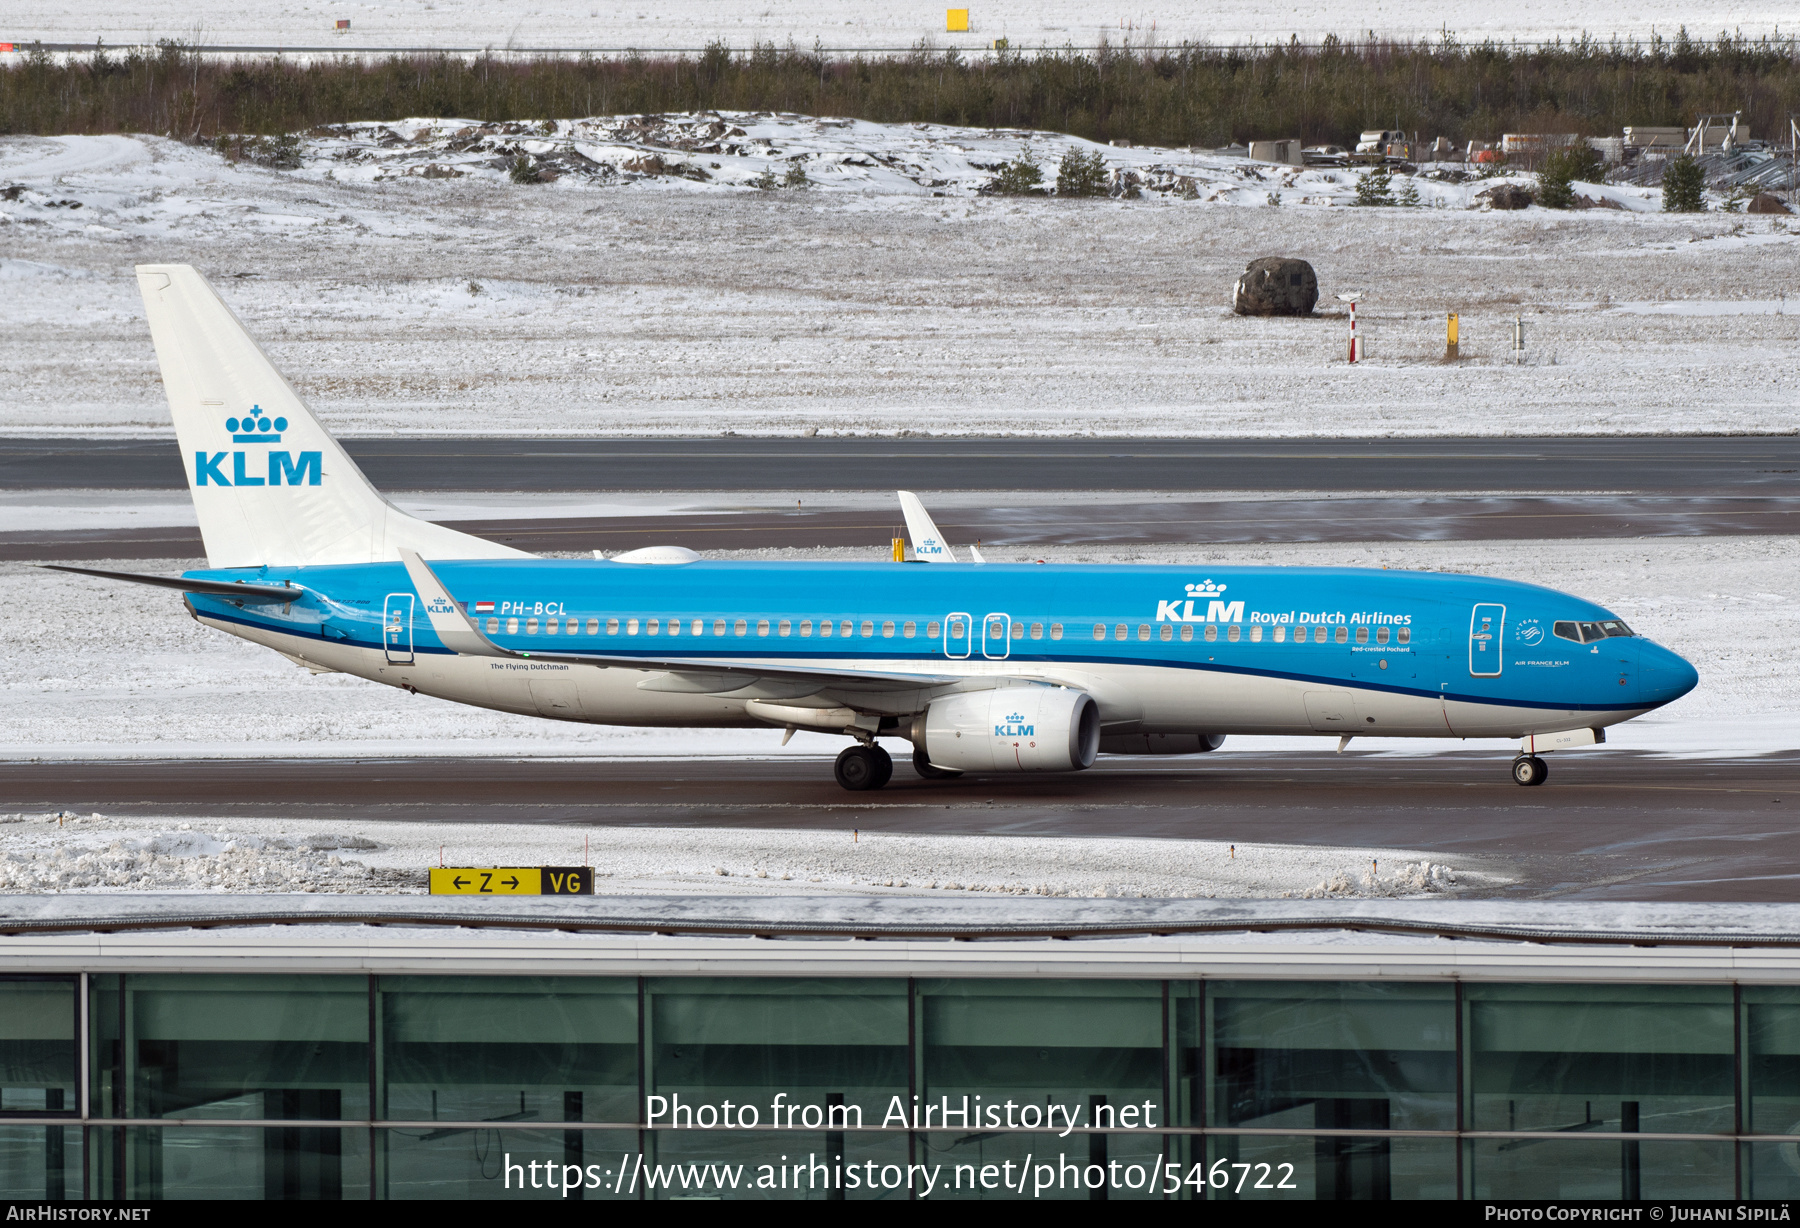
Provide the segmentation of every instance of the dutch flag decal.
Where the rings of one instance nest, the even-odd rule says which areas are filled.
[[[493,613],[495,606],[493,601],[477,601],[474,607],[476,613]]]

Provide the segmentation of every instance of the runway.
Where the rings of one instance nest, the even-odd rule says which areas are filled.
[[[1506,752],[1454,752],[1431,756],[1335,755],[1323,739],[1316,754],[1228,752],[1179,760],[1107,759],[1084,774],[922,781],[903,763],[886,790],[847,794],[831,780],[829,761],[479,759],[91,761],[0,764],[0,810],[98,810],[110,815],[297,818],[618,826],[778,828],[932,834],[1122,836],[1418,849],[1443,860],[1505,865],[1519,880],[1504,897],[1612,900],[1800,901],[1800,839],[1794,831],[1800,800],[1800,754],[1679,760],[1603,750],[1552,756],[1549,784],[1522,790],[1508,779]]]
[[[1800,533],[1800,498],[1657,496],[1361,499],[1357,498],[1233,501],[1130,501],[1127,495],[1115,503],[1039,503],[942,510],[933,516],[951,543],[1007,547],[1189,543],[1241,543],[1436,540],[1533,540],[1784,534]],[[610,553],[652,545],[680,545],[699,551],[829,547],[886,548],[891,538],[905,533],[897,502],[889,512],[794,509],[630,517],[449,521],[450,527],[535,553]],[[101,528],[0,532],[0,561],[196,558],[204,554],[200,533],[194,528]]]
[[[378,488],[390,491],[876,490],[1351,491],[1593,491],[1678,494],[1782,494],[1794,489],[1800,469],[1800,435],[1754,436],[1349,439],[788,438],[748,437],[578,439],[346,439],[343,446]],[[184,489],[186,481],[173,437],[149,439],[0,438],[0,489]]]

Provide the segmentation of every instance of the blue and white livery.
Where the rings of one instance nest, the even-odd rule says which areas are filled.
[[[1100,753],[1201,753],[1233,734],[1408,737],[1520,739],[1514,779],[1535,786],[1547,776],[1541,752],[1600,742],[1605,728],[1680,698],[1697,684],[1695,669],[1594,603],[1532,584],[1470,576],[1331,568],[1008,565],[958,562],[915,496],[901,495],[916,555],[937,565],[724,563],[659,548],[609,560],[542,559],[408,516],[376,493],[197,271],[187,266],[140,266],[138,274],[210,564],[179,579],[95,572],[181,590],[199,622],[281,652],[296,663],[482,707],[590,723],[829,731],[849,738],[835,773],[847,789],[881,788],[893,770],[882,739],[906,741],[921,775],[1082,770]]]

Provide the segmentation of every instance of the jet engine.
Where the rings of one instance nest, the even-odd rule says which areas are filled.
[[[1099,748],[1102,753],[1133,755],[1189,755],[1209,752],[1217,749],[1226,741],[1223,734],[1139,734],[1111,735],[1101,738]]]
[[[1099,711],[1094,699],[1084,692],[1053,686],[1021,686],[947,695],[932,701],[926,713],[913,722],[912,739],[934,766],[947,769],[988,772],[1047,772],[1080,770],[1092,766],[1099,748]]]

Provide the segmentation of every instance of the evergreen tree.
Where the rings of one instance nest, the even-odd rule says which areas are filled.
[[[1703,199],[1704,173],[1692,156],[1684,155],[1671,161],[1665,169],[1663,177],[1663,210],[1667,212],[1690,213],[1704,211]]]
[[[1107,174],[1104,158],[1097,151],[1085,154],[1072,148],[1063,157],[1059,165],[1056,183],[1056,195],[1082,197],[1105,195]]]
[[[1003,165],[997,175],[986,187],[989,192],[1000,195],[1024,195],[1041,193],[1043,177],[1041,168],[1028,144],[1022,150],[1018,158]]]
[[[1393,206],[1397,203],[1392,190],[1392,178],[1385,164],[1375,167],[1363,175],[1357,184],[1356,206]]]
[[[1538,189],[1535,195],[1536,202],[1548,208],[1565,209],[1573,207],[1575,194],[1572,186],[1575,181],[1598,182],[1603,170],[1596,154],[1584,145],[1554,149],[1544,159],[1538,174]]]
[[[782,187],[803,189],[810,188],[812,184],[800,160],[796,159],[789,163],[782,181]]]

